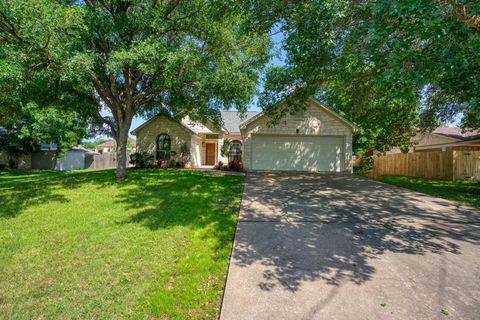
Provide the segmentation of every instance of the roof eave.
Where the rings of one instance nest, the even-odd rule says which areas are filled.
[[[346,119],[339,115],[339,114],[323,105],[321,102],[316,99],[312,97],[309,97],[308,100],[313,101],[315,104],[334,117],[340,120],[351,128],[353,132],[357,132],[358,131],[358,127]],[[245,129],[248,125],[264,115],[264,112],[260,112],[260,113],[240,124],[240,129]],[[283,100],[279,102],[275,105],[278,105],[283,102]]]
[[[198,135],[197,133],[187,126],[180,121],[177,120],[167,115],[163,114],[159,114],[152,117],[145,122],[141,125],[130,132],[132,135],[136,136],[136,132],[144,127],[156,118],[162,116],[164,116],[169,119],[178,123],[184,128],[192,134],[194,135]]]

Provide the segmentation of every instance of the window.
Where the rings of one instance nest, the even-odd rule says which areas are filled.
[[[168,160],[170,159],[171,147],[171,140],[169,135],[165,133],[163,133],[158,136],[157,141],[157,152],[156,156],[157,160]]]
[[[242,156],[242,143],[238,140],[233,140],[229,152],[231,161],[232,160],[240,160],[241,162]]]

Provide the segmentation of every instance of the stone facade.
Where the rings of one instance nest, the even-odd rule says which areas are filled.
[[[295,115],[287,114],[278,124],[273,127],[268,125],[268,116],[261,116],[251,122],[242,130],[243,150],[243,158],[244,168],[250,169],[250,161],[249,153],[251,149],[252,135],[259,134],[307,136],[343,136],[345,141],[344,150],[345,150],[344,165],[345,171],[351,172],[352,168],[352,140],[353,128],[345,122],[341,120],[336,116],[317,105],[318,103],[310,100],[309,105],[305,111]]]
[[[0,164],[3,165],[8,165],[8,156],[6,151],[0,151]]]
[[[177,159],[180,155],[180,148],[185,142],[191,150],[192,133],[186,128],[176,121],[165,116],[158,116],[150,121],[147,125],[135,131],[137,139],[137,152],[147,152],[154,155],[156,158],[156,147],[157,137],[162,133],[166,133],[170,136],[171,142],[171,150],[177,152]]]

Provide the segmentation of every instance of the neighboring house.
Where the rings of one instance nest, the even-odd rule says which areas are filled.
[[[181,146],[185,144],[190,148],[190,166],[199,167],[206,165],[214,165],[220,161],[227,163],[228,159],[220,155],[224,139],[232,140],[231,159],[241,159],[246,170],[320,171],[343,172],[352,172],[352,135],[355,129],[354,125],[323,105],[314,98],[309,98],[306,110],[293,115],[287,115],[273,127],[268,125],[268,117],[265,113],[253,112],[247,112],[243,120],[237,112],[221,112],[223,127],[219,129],[215,128],[209,123],[200,123],[192,121],[187,117],[179,121],[165,115],[159,115],[149,120],[131,132],[137,137],[137,151],[154,154],[156,160],[168,160],[169,151],[174,151],[179,155]]]
[[[463,132],[462,128],[454,127],[440,127],[430,133],[418,133],[414,139],[415,144],[413,147],[413,152],[424,151],[436,151],[459,150],[480,150],[480,131],[473,131]]]
[[[95,152],[101,153],[99,154],[106,153],[115,152],[116,150],[116,145],[117,147],[116,141],[112,139],[112,140],[107,141],[96,146],[95,148]],[[136,140],[133,139],[129,137],[128,142],[127,153],[133,153],[136,147]]]
[[[440,127],[431,132],[418,133],[412,139],[413,145],[408,152],[440,151],[454,150],[473,151],[480,150],[480,131],[471,131],[463,132],[463,128],[453,127]],[[396,148],[386,153],[390,154],[401,153],[400,149]]]

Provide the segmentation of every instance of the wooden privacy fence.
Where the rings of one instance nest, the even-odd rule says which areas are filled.
[[[480,151],[453,151],[453,179],[473,179],[480,180]]]
[[[374,156],[374,168],[371,174],[373,178],[378,178],[384,175],[398,175],[440,179],[480,179],[480,151],[456,151],[441,151],[419,152],[404,154],[394,154],[378,156]]]

